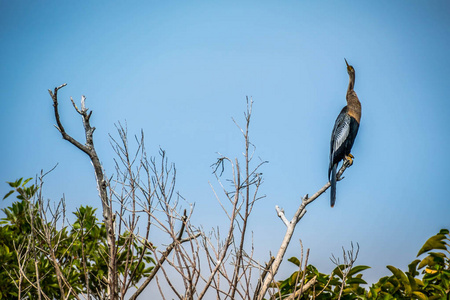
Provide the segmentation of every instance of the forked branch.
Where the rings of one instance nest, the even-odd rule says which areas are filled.
[[[63,138],[88,155],[94,168],[97,183],[97,187],[102,204],[103,213],[103,217],[107,233],[108,250],[109,254],[108,261],[108,294],[111,300],[118,299],[118,283],[116,257],[117,253],[116,249],[115,234],[115,230],[111,204],[108,197],[107,188],[108,182],[97,154],[94,147],[93,136],[95,128],[90,125],[90,119],[92,112],[87,109],[85,105],[85,97],[82,95],[81,104],[81,109],[78,109],[72,98],[71,101],[76,111],[81,115],[86,137],[86,141],[84,145],[68,134],[62,124],[58,108],[58,91],[67,85],[66,83],[54,88],[53,92],[48,90],[53,102],[54,111],[57,127]]]

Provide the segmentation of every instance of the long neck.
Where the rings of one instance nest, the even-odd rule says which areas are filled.
[[[349,75],[349,83],[347,93],[349,93],[354,89],[355,79],[355,75],[356,74],[352,73],[350,74]]]
[[[358,123],[360,122],[361,114],[361,104],[354,90],[353,91],[355,80],[355,76],[354,74],[350,74],[349,84],[346,97],[347,102],[348,112],[351,116],[355,118]]]

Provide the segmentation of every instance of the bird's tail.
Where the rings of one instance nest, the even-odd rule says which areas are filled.
[[[334,207],[335,202],[336,198],[336,172],[337,164],[334,164],[332,168],[331,177],[330,183],[331,187],[330,203],[331,207]]]

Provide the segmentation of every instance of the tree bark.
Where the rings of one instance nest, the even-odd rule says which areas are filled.
[[[108,198],[107,188],[108,182],[105,180],[106,176],[105,176],[99,159],[94,147],[93,134],[95,127],[91,127],[90,122],[90,118],[92,114],[85,106],[85,96],[82,96],[81,103],[81,109],[78,108],[72,98],[71,99],[73,105],[76,111],[81,115],[85,132],[86,141],[84,145],[69,135],[65,130],[60,119],[58,108],[58,100],[57,96],[58,90],[67,85],[66,83],[58,87],[55,87],[53,92],[49,89],[49,93],[52,98],[53,102],[55,118],[57,123],[57,127],[63,138],[88,155],[94,168],[98,190],[102,205],[103,220],[106,228],[108,248],[108,290],[109,300],[114,300],[118,299],[118,283],[116,259],[115,229],[111,204]]]

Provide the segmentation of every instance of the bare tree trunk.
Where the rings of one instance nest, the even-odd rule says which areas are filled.
[[[64,84],[55,88],[53,92],[49,89],[49,93],[52,98],[53,102],[55,118],[57,123],[56,127],[62,135],[62,138],[66,140],[88,155],[93,165],[97,183],[97,187],[102,204],[102,210],[104,222],[106,228],[109,257],[108,258],[108,290],[109,300],[114,300],[118,299],[118,283],[116,259],[115,227],[114,226],[113,214],[110,200],[108,198],[107,187],[108,183],[105,176],[99,159],[94,147],[93,134],[95,127],[91,127],[90,122],[90,118],[92,114],[85,106],[85,97],[82,95],[81,104],[81,109],[78,108],[72,98],[70,98],[75,109],[82,117],[85,133],[86,141],[84,145],[79,142],[69,135],[66,132],[61,122],[58,109],[58,100],[57,96],[58,90],[67,85]]]

